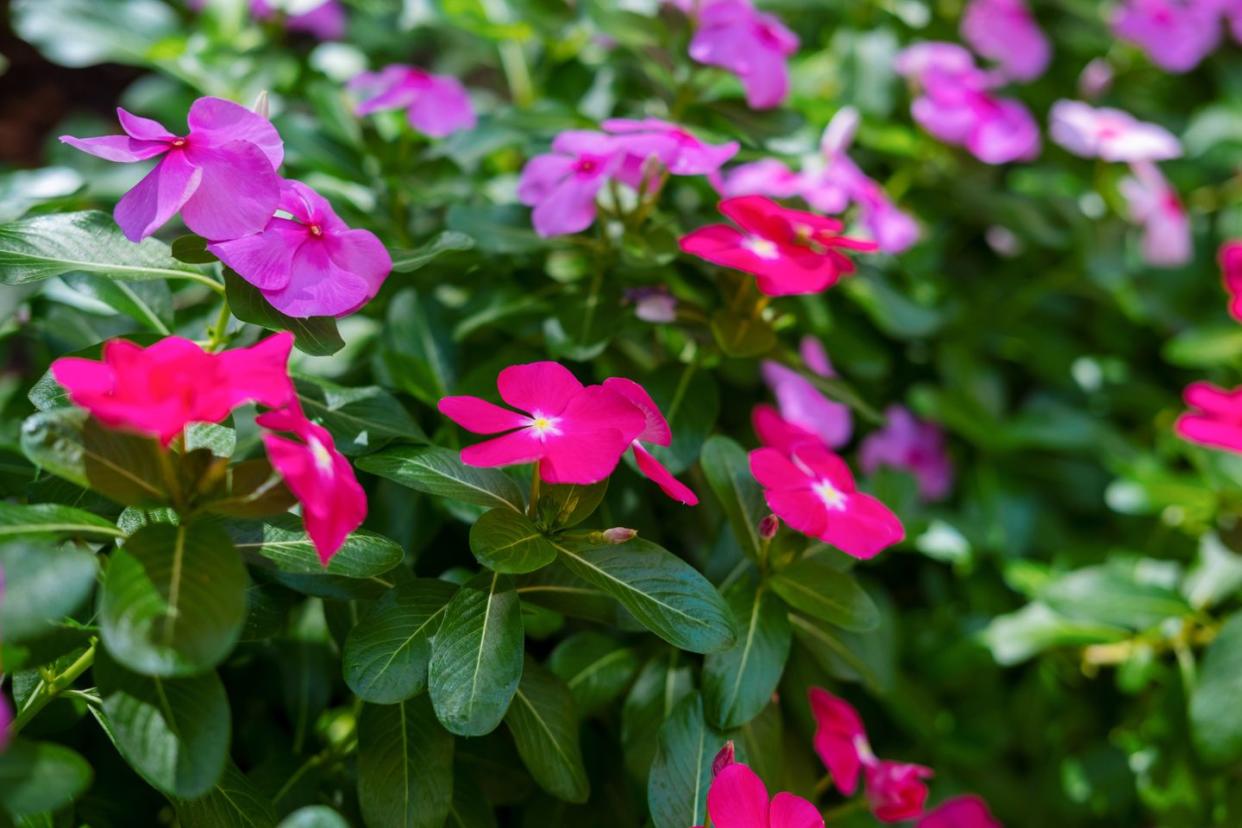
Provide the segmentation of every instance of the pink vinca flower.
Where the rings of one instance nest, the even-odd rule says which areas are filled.
[[[643,412],[614,390],[600,386],[584,387],[569,370],[554,362],[546,361],[507,367],[500,372],[497,383],[502,400],[525,414],[505,409],[481,399],[467,396],[441,398],[438,409],[468,432],[504,435],[461,450],[461,461],[469,466],[490,467],[536,462],[542,479],[555,484],[592,484],[609,476],[626,450],[648,426]]]
[[[786,453],[770,447],[750,451],[749,460],[752,473],[764,489],[765,500],[773,512],[797,531],[835,546],[853,557],[864,559],[870,558],[904,538],[904,530],[898,517],[877,499],[856,489],[852,474],[842,459],[821,445],[801,444]]]
[[[693,506],[698,504],[698,498],[688,487],[680,482],[652,455],[642,446],[643,442],[666,447],[671,444],[672,436],[668,423],[646,390],[632,380],[621,378],[609,378],[604,381],[603,387],[613,391],[625,398],[644,415],[645,424],[643,430],[632,440],[631,447],[637,466],[644,476],[656,483],[667,496],[683,504]]]
[[[160,157],[159,163],[117,203],[113,216],[128,239],[137,242],[152,234],[179,211],[188,229],[210,240],[233,238],[260,230],[277,207],[280,180],[275,171],[283,160],[283,143],[269,120],[235,103],[211,96],[195,100],[187,115],[188,133],[182,136],[171,134],[160,123],[117,109],[124,135],[90,138],[60,137],[61,142],[106,160],[129,163]]]
[[[974,795],[964,795],[946,801],[920,818],[914,828],[1003,828],[1002,824],[994,818],[983,799]]]
[[[1050,134],[1054,142],[1075,154],[1085,158],[1099,158],[1106,161],[1121,162],[1156,161],[1177,158],[1183,153],[1180,143],[1172,133],[1160,126],[1140,121],[1124,111],[1108,108],[1097,108],[1077,101],[1061,100],[1054,104],[1050,114]]]
[[[739,144],[734,141],[718,145],[708,144],[677,124],[653,118],[641,119],[606,119],[601,126],[606,133],[617,136],[626,153],[625,159],[616,174],[618,180],[635,189],[641,184],[646,160],[653,157],[671,174],[679,176],[712,175],[739,151]]]
[[[859,458],[862,469],[868,474],[874,474],[882,465],[910,472],[916,478],[921,497],[927,501],[941,500],[951,490],[953,475],[952,465],[944,447],[944,434],[936,424],[916,419],[910,411],[900,406],[890,406],[886,412],[886,423],[884,428],[869,435],[862,443]]]
[[[316,316],[343,316],[358,310],[376,295],[393,266],[386,248],[371,231],[349,228],[334,212],[329,202],[309,187],[297,181],[283,181],[279,209],[292,218],[273,216],[259,233],[207,245],[210,252],[260,290],[271,305],[286,315],[301,318]]]
[[[303,32],[321,40],[339,40],[345,35],[346,14],[340,0],[305,0],[301,2],[273,2],[273,0],[250,0],[251,15],[260,20],[274,19],[282,10],[286,13],[281,19],[285,28],[290,31]]]
[[[326,429],[308,420],[294,398],[286,408],[265,413],[256,418],[257,424],[268,431],[262,437],[270,461],[300,503],[304,526],[314,545],[322,565],[326,567],[350,533],[361,525],[367,513],[366,495],[346,458],[337,451],[333,438]]]
[[[924,781],[933,775],[931,769],[921,765],[880,760],[864,767],[867,790],[867,796],[873,815],[882,822],[898,822],[915,818],[923,812],[929,791]]]
[[[810,213],[784,208],[762,196],[745,196],[723,200],[719,206],[721,212],[740,226],[742,230],[724,224],[702,227],[681,238],[680,244],[682,251],[717,264],[753,274],[761,291],[772,296],[815,293],[833,285],[844,275],[854,271],[854,264],[836,248],[870,251],[876,249],[873,243],[840,236],[842,223]]]
[[[1017,81],[1031,81],[1043,74],[1051,59],[1051,45],[1031,13],[1025,0],[970,0],[960,23],[962,37],[976,53],[998,64],[1000,70],[1007,78]]]
[[[799,39],[776,16],[755,10],[747,0],[716,0],[700,5],[698,25],[689,49],[690,56],[697,62],[725,69],[738,77],[744,88],[748,105],[754,109],[767,109],[779,106],[789,94],[787,59],[798,49]]]
[[[407,109],[407,118],[415,130],[433,137],[443,137],[461,130],[473,129],[477,121],[476,114],[465,87],[456,79],[449,76],[432,74],[412,66],[396,64],[388,66],[378,72],[361,73],[349,82],[348,88],[364,97],[355,110],[360,117],[380,111],[399,109]]]
[[[1175,432],[1185,440],[1207,446],[1242,453],[1242,387],[1231,390],[1226,390],[1205,382],[1195,382],[1184,390],[1184,401],[1192,410],[1179,416],[1174,427]]]
[[[1168,71],[1178,73],[1191,70],[1216,48],[1220,38],[1220,22],[1217,4],[1203,0],[1127,0],[1116,11],[1112,26],[1116,35],[1141,47],[1155,64]]]
[[[518,185],[517,196],[522,203],[533,207],[532,221],[537,234],[546,237],[576,233],[588,228],[596,218],[596,197],[611,175],[618,170],[625,157],[624,142],[599,132],[571,130],[559,134],[552,143],[552,152],[531,158],[523,170]]]
[[[848,406],[830,399],[821,392],[799,372],[775,361],[766,360],[761,363],[761,375],[776,399],[781,418],[786,422],[815,435],[829,448],[838,448],[849,441],[852,431],[852,417]],[[803,360],[811,370],[823,377],[835,376],[821,343],[813,337],[807,336],[802,341]]]
[[[1222,273],[1223,284],[1230,298],[1229,311],[1235,320],[1242,322],[1242,241],[1231,241],[1222,245],[1217,256]]]
[[[1189,263],[1193,254],[1193,242],[1189,216],[1178,195],[1153,163],[1139,162],[1131,165],[1134,176],[1123,180],[1120,185],[1121,191],[1127,201],[1131,220],[1143,228],[1141,250],[1146,261],[1155,267],[1176,267]]]
[[[825,822],[817,809],[811,802],[788,792],[781,792],[770,798],[764,782],[745,764],[729,763],[716,773],[707,795],[707,810],[712,828],[823,828]]]
[[[214,354],[205,353],[195,342],[171,336],[145,348],[124,340],[110,340],[103,345],[101,361],[70,357],[58,359],[51,366],[52,375],[67,390],[70,401],[87,410],[104,425],[156,437],[166,446],[192,422],[220,423],[234,408],[250,402],[274,408],[286,405],[296,396],[286,367],[293,340],[292,334],[280,333],[250,347]]]

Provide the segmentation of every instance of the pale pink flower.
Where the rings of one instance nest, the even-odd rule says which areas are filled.
[[[980,56],[996,62],[1005,77],[1019,81],[1031,81],[1043,74],[1051,59],[1052,52],[1051,45],[1031,13],[1025,0],[970,0],[961,22],[961,32],[964,39]]]
[[[1178,267],[1190,261],[1193,254],[1193,241],[1189,216],[1178,195],[1153,163],[1139,162],[1131,165],[1134,175],[1123,180],[1120,185],[1121,191],[1127,202],[1131,220],[1142,227],[1141,250],[1146,261],[1155,267]]]
[[[355,110],[360,117],[379,111],[405,109],[412,128],[432,137],[443,137],[461,130],[473,129],[478,120],[467,91],[457,79],[450,76],[433,74],[413,66],[397,64],[388,66],[378,72],[361,73],[349,82],[348,88],[364,97]]]
[[[849,406],[830,399],[815,387],[813,383],[795,370],[772,360],[764,360],[761,364],[762,376],[776,399],[781,418],[799,429],[813,433],[829,448],[839,448],[849,441],[852,431],[852,418]],[[806,360],[808,368],[825,377],[835,376],[819,341],[809,336],[803,339],[803,352],[811,351],[814,355],[811,361]]]
[[[1180,143],[1173,134],[1161,126],[1137,120],[1127,112],[1110,108],[1096,108],[1084,103],[1070,100],[1060,100],[1053,105],[1050,115],[1050,135],[1053,141],[1078,156],[1116,162],[1155,161],[1177,158],[1183,153]]]

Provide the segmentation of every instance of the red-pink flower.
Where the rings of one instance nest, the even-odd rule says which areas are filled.
[[[698,24],[689,49],[690,56],[697,62],[722,68],[736,75],[742,83],[749,107],[756,109],[766,109],[779,106],[788,95],[789,87],[787,60],[798,48],[799,40],[776,16],[757,11],[747,0],[703,0],[699,5]]]
[[[347,86],[364,97],[355,110],[360,117],[384,110],[405,109],[411,126],[420,132],[433,137],[443,137],[457,131],[471,129],[476,125],[477,119],[467,91],[459,81],[450,76],[432,74],[412,66],[396,64],[388,66],[378,72],[367,72],[354,77]]]
[[[920,494],[925,501],[940,500],[947,495],[952,485],[953,467],[944,447],[944,435],[936,424],[916,419],[908,409],[894,405],[887,408],[885,427],[868,435],[861,445],[859,456],[860,467],[868,474],[872,474],[882,466],[908,471],[916,477]]]
[[[750,452],[749,459],[752,473],[765,490],[765,500],[774,513],[796,530],[835,546],[853,557],[867,559],[904,538],[904,530],[898,517],[876,498],[856,490],[853,476],[843,460],[823,446],[808,443],[796,446],[786,453],[772,448],[761,448]]]
[[[706,226],[693,231],[680,239],[681,250],[717,264],[753,274],[761,291],[772,296],[813,293],[819,292],[836,283],[842,275],[853,272],[854,264],[835,248],[869,251],[876,249],[873,243],[840,236],[842,223],[810,213],[784,208],[769,199],[759,196],[741,196],[720,202],[720,211],[739,225],[743,230],[724,224]]]
[[[537,233],[545,237],[581,232],[592,224],[596,216],[596,197],[611,175],[618,170],[626,156],[624,144],[615,137],[592,131],[571,130],[560,133],[553,141],[550,153],[534,156],[524,167],[518,184],[517,195],[520,202],[533,207],[532,222]]]
[[[1242,322],[1242,241],[1235,240],[1224,243],[1218,252],[1218,258],[1224,286],[1230,298],[1229,311],[1235,320]]]
[[[1175,431],[1182,438],[1195,443],[1242,453],[1242,387],[1226,390],[1205,382],[1196,382],[1185,388],[1183,399],[1192,410],[1181,415],[1175,423]]]
[[[679,176],[710,175],[716,173],[722,165],[738,152],[739,144],[734,141],[718,145],[707,144],[678,124],[653,118],[640,119],[606,119],[601,125],[605,132],[620,138],[626,154],[625,161],[615,175],[619,180],[636,190],[642,180],[643,168],[648,158],[655,157],[670,174]]]
[[[326,566],[352,531],[362,524],[367,512],[366,496],[346,458],[337,451],[333,438],[325,428],[308,421],[294,398],[286,408],[261,414],[255,421],[267,431],[262,438],[270,461],[300,503],[304,526],[314,545],[322,565]]]
[[[1003,828],[1000,822],[993,817],[986,804],[980,797],[973,795],[964,795],[946,801],[936,808],[924,815],[916,824],[916,828]]]
[[[254,402],[269,407],[286,406],[295,394],[286,368],[293,336],[283,332],[249,348],[210,354],[191,341],[171,336],[145,348],[125,340],[110,340],[103,345],[101,361],[70,357],[58,359],[51,366],[53,376],[68,392],[69,400],[91,412],[102,424],[159,438],[166,447],[191,422],[221,422],[238,405]]]
[[[371,231],[349,228],[334,212],[329,202],[309,187],[297,181],[283,181],[279,209],[292,217],[272,216],[260,233],[210,244],[207,249],[261,291],[271,305],[286,315],[302,318],[316,316],[343,316],[358,310],[376,295],[393,266],[386,248]]]
[[[962,17],[961,32],[964,39],[979,55],[996,62],[1006,77],[1019,81],[1031,81],[1042,75],[1050,62],[1052,50],[1049,42],[1028,8],[1025,0],[971,0]]]
[[[864,767],[868,802],[875,817],[882,822],[897,822],[915,818],[923,812],[928,794],[928,790],[924,780],[931,778],[933,774],[931,769],[921,765],[883,760],[879,760]]]
[[[477,397],[461,396],[441,398],[438,409],[468,432],[504,435],[463,449],[460,457],[466,465],[488,467],[538,462],[541,478],[551,483],[592,484],[609,476],[625,452],[648,425],[643,412],[614,390],[600,386],[584,387],[569,370],[554,362],[545,361],[511,366],[500,371],[497,384],[502,400],[525,414],[502,408]]]
[[[825,821],[812,803],[791,793],[781,792],[770,798],[763,782],[747,765],[736,763],[726,764],[715,776],[707,795],[707,810],[712,828],[823,828]]]
[[[277,206],[280,180],[275,171],[283,160],[283,143],[269,120],[235,103],[210,96],[194,101],[187,116],[188,134],[176,136],[154,120],[138,117],[118,108],[118,117],[125,134],[82,139],[62,135],[59,140],[87,153],[112,161],[130,163],[160,157],[159,164],[117,203],[113,216],[128,239],[137,242],[153,233],[179,211],[188,229],[208,239],[229,239],[261,230]]]
[[[698,499],[694,492],[678,480],[653,456],[640,443],[646,442],[661,446],[670,446],[672,438],[668,423],[646,390],[632,380],[621,378],[609,378],[604,381],[603,387],[614,391],[626,399],[644,415],[645,423],[643,430],[634,438],[631,447],[637,466],[644,476],[656,483],[667,496],[683,504],[692,506],[697,505]]]
[[[1131,164],[1133,176],[1122,180],[1120,189],[1127,202],[1131,220],[1142,228],[1141,249],[1144,258],[1149,264],[1159,267],[1176,267],[1188,263],[1193,255],[1193,239],[1189,216],[1177,193],[1153,163],[1140,162]]]

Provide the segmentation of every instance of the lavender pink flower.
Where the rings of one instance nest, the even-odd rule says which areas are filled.
[[[388,66],[378,72],[362,73],[351,80],[347,87],[364,98],[354,110],[361,117],[378,111],[404,109],[413,128],[431,137],[443,137],[461,130],[473,129],[477,121],[477,117],[465,87],[456,79],[450,76],[432,74],[413,66],[397,64]]]
[[[346,25],[346,11],[339,0],[319,0],[319,2],[284,3],[290,10],[280,18],[286,30],[305,33],[321,40],[339,40],[344,36]],[[251,15],[258,20],[268,20],[279,17],[282,4],[266,0],[250,0]]]
[[[619,137],[619,144],[625,148],[625,160],[615,175],[620,181],[635,189],[642,183],[645,165],[650,158],[655,158],[669,174],[680,176],[712,175],[740,150],[737,141],[716,145],[706,143],[678,124],[652,118],[638,120],[617,118],[606,120],[601,125],[604,132]]]
[[[526,164],[519,181],[517,195],[520,202],[533,207],[532,221],[537,234],[546,237],[580,232],[592,224],[596,216],[596,197],[611,175],[619,169],[625,158],[624,144],[616,138],[599,132],[574,130],[560,133],[552,142],[552,152],[534,157]]]
[[[1126,0],[1117,10],[1113,18],[1113,31],[1118,37],[1136,44],[1144,50],[1153,63],[1170,72],[1180,73],[1191,70],[1215,49],[1220,39],[1221,29],[1219,4],[1213,0]]]
[[[699,4],[697,27],[689,48],[690,56],[697,62],[725,69],[737,76],[743,85],[748,105],[754,109],[768,109],[781,105],[788,95],[789,83],[787,60],[799,47],[799,39],[776,16],[756,10],[748,0],[705,0]]]
[[[1025,0],[970,0],[961,22],[961,35],[976,53],[998,64],[1000,70],[1007,78],[1017,81],[1031,81],[1041,76],[1050,62],[1052,53],[1051,45],[1031,13]]]
[[[1050,135],[1053,141],[1076,155],[1116,162],[1160,161],[1179,157],[1182,153],[1181,143],[1172,133],[1160,126],[1137,120],[1127,112],[1110,108],[1096,108],[1084,103],[1068,100],[1060,100],[1053,105],[1050,115]]]
[[[953,467],[944,447],[944,434],[936,424],[916,419],[910,411],[900,406],[890,406],[886,412],[886,422],[884,428],[870,434],[862,443],[859,458],[861,468],[870,475],[883,466],[910,472],[916,479],[921,497],[927,501],[940,500],[948,494],[952,486]]]
[[[1159,267],[1178,267],[1190,261],[1193,254],[1193,240],[1189,216],[1176,192],[1152,162],[1137,162],[1130,165],[1134,175],[1123,180],[1120,185],[1121,191],[1127,202],[1131,220],[1142,228],[1141,249],[1144,258],[1149,264]]]
[[[849,441],[852,431],[852,417],[848,405],[831,400],[816,388],[813,383],[797,371],[772,360],[764,360],[761,365],[761,375],[776,399],[781,419],[799,429],[812,434],[830,448],[839,448]],[[804,361],[813,372],[825,377],[835,376],[821,342],[807,335],[802,342]]]

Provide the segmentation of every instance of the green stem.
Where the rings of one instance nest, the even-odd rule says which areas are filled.
[[[225,288],[223,284],[216,280],[206,275],[185,271],[162,271],[153,271],[170,278],[182,279],[199,283],[211,288],[215,292],[221,296],[225,296]]]
[[[91,667],[94,661],[96,649],[96,640],[92,639],[86,651],[62,673],[49,682],[41,681],[25,705],[18,713],[9,728],[10,736],[14,736],[40,712],[47,704],[72,685],[75,680]]]
[[[222,303],[220,311],[215,322],[208,331],[209,337],[208,350],[214,351],[224,345],[226,340],[228,323],[231,317],[230,306],[227,298],[222,298]]]

